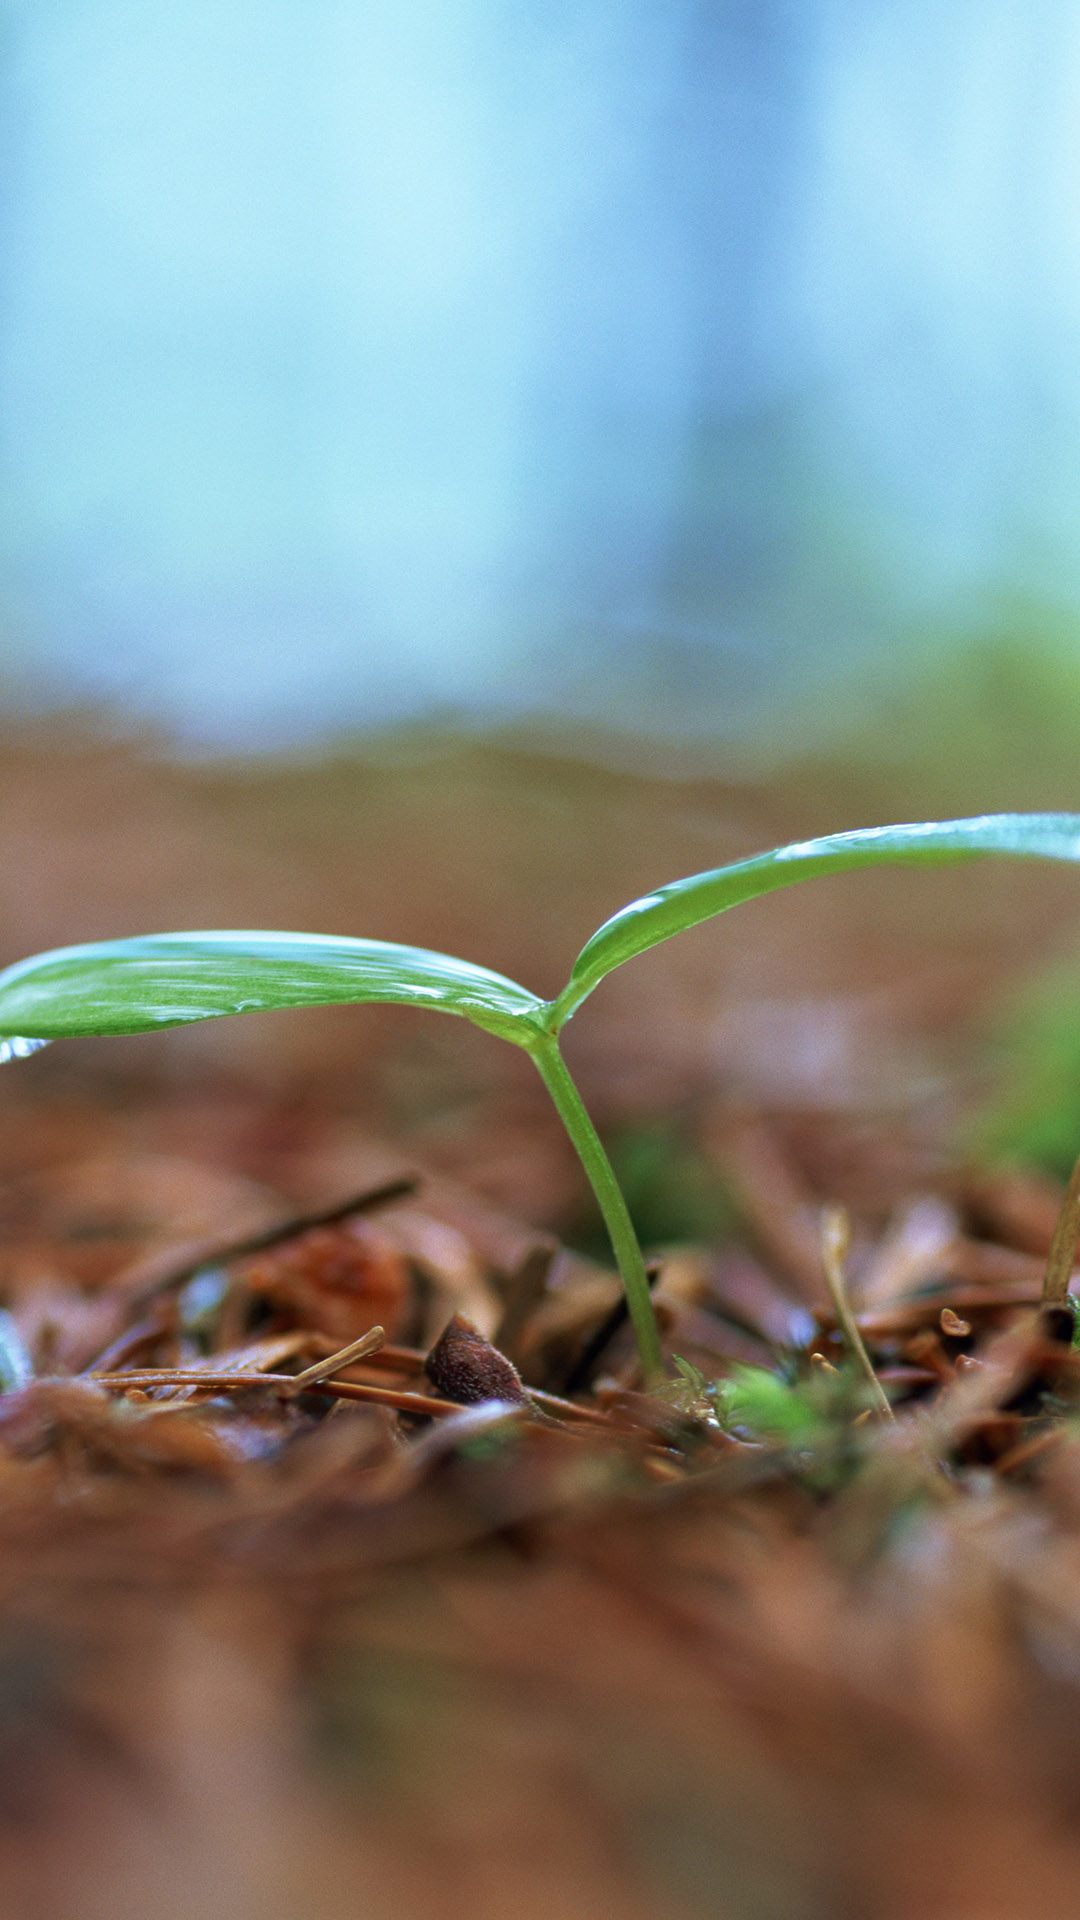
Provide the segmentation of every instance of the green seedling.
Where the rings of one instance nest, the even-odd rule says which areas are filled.
[[[21,961],[0,976],[0,1059],[22,1057],[53,1038],[127,1034],[244,1012],[313,1004],[381,1002],[425,1007],[467,1018],[483,1030],[523,1048],[534,1061],[577,1152],[603,1214],[623,1283],[644,1376],[653,1384],[663,1376],[661,1349],[642,1256],[622,1191],[560,1051],[559,1032],[584,1001],[616,966],[733,906],[800,880],[881,864],[933,865],[993,855],[1080,861],[1080,814],[1007,815],[866,829],[801,842],[669,884],[621,909],[596,932],[582,950],[560,995],[548,1002],[500,974],[439,953],[372,940],[273,932],[175,933],[65,948]]]

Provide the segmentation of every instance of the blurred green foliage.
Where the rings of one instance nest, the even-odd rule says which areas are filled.
[[[641,1245],[647,1250],[686,1244],[710,1244],[733,1231],[737,1215],[716,1168],[675,1121],[655,1120],[626,1128],[604,1141]],[[607,1242],[598,1210],[591,1209],[570,1225],[567,1236],[573,1246],[599,1259],[608,1259]]]
[[[1080,1151],[1080,962],[1065,962],[1016,990],[999,1016],[991,1036],[989,1062],[996,1088],[969,1129],[967,1144],[979,1158],[1028,1164],[1066,1179]]]
[[[837,818],[861,817],[865,805],[878,806],[883,819],[944,817],[997,810],[1076,810],[1080,803],[1080,619],[1047,601],[1003,596],[965,622],[936,626],[922,637],[914,654],[910,645],[898,645],[891,666],[879,653],[851,673],[840,698],[835,687],[815,747],[801,754],[786,734],[781,751],[783,775],[845,800]],[[797,721],[804,738],[815,722],[805,709]]]
[[[910,654],[898,661],[894,680],[865,683],[820,757],[802,763],[802,778],[815,774],[828,789],[858,794],[868,817],[924,817],[1000,809],[1077,808],[1080,804],[1080,621],[1048,600],[1002,595],[969,623],[927,635],[921,670],[912,673]],[[1064,1179],[1080,1151],[1080,960],[1063,959],[1012,991],[993,1015],[985,1043],[985,1069],[993,1089],[964,1135],[963,1146],[979,1158],[1030,1165]]]

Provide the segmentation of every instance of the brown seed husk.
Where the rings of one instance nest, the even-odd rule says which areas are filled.
[[[427,1358],[424,1368],[437,1393],[466,1406],[494,1399],[515,1403],[522,1403],[527,1396],[514,1366],[463,1316],[454,1314]]]

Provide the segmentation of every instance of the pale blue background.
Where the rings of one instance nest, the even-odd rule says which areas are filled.
[[[433,710],[486,717],[541,710],[718,735],[854,662],[885,673],[1005,596],[1030,595],[1071,612],[1080,604],[1080,9],[1031,0],[351,0],[8,0],[0,6],[0,492],[0,695],[7,709],[90,695],[211,745],[280,745]]]

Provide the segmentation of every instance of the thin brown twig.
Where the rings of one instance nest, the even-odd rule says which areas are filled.
[[[362,1336],[334,1353],[318,1360],[293,1378],[293,1393],[297,1394],[338,1374],[351,1364],[368,1357],[383,1346],[385,1339],[385,1330],[380,1326],[375,1326]]]
[[[428,1355],[421,1349],[386,1343],[367,1357],[366,1364],[375,1368],[405,1373],[422,1372]],[[327,1336],[317,1336],[325,1340]]]
[[[294,1397],[297,1391],[320,1391],[344,1398],[362,1399],[399,1406],[404,1410],[443,1413],[462,1410],[458,1403],[399,1390],[378,1387],[373,1384],[326,1378],[326,1369],[351,1364],[352,1349],[346,1348],[298,1376],[236,1370],[215,1372],[189,1368],[133,1369],[128,1371],[87,1375],[95,1384],[112,1389],[199,1388],[218,1391],[264,1386],[276,1388],[283,1397]],[[602,1411],[578,1405],[542,1391],[529,1389],[528,1397],[542,1412],[610,1430],[619,1424]],[[382,1329],[372,1329],[365,1341]]]
[[[824,1210],[821,1223],[821,1256],[826,1280],[838,1320],[859,1367],[866,1379],[876,1411],[893,1421],[895,1416],[887,1395],[878,1379],[852,1310],[847,1290],[844,1263],[850,1244],[851,1233],[849,1216],[843,1207],[831,1207]]]
[[[1000,1475],[1007,1475],[1045,1457],[1049,1453],[1055,1451],[1063,1442],[1066,1436],[1062,1427],[1058,1426],[1020,1443],[998,1458],[995,1464],[995,1471]]]
[[[94,1384],[113,1390],[196,1387],[217,1392],[269,1388],[290,1398],[297,1376],[254,1372],[224,1372],[217,1374],[180,1369],[158,1369],[91,1376]],[[313,1383],[308,1391],[338,1398],[385,1404],[410,1413],[441,1415],[460,1413],[463,1409],[458,1403],[419,1394],[345,1381],[322,1381]]]
[[[617,1424],[608,1414],[598,1409],[583,1406],[555,1395],[533,1388],[526,1388],[527,1397],[538,1405],[540,1409],[566,1420],[575,1420],[604,1428],[610,1432]]]
[[[404,1175],[366,1190],[332,1206],[294,1215],[272,1228],[222,1241],[205,1243],[171,1262],[158,1260],[147,1263],[154,1269],[131,1297],[138,1303],[168,1289],[183,1285],[203,1268],[227,1265],[235,1260],[268,1250],[311,1229],[335,1224],[355,1214],[366,1213],[414,1195],[419,1187],[418,1176]]]
[[[541,1410],[564,1420],[572,1420],[601,1427],[610,1432],[615,1424],[605,1412],[532,1387],[526,1387],[527,1397]],[[427,1357],[422,1349],[390,1344],[385,1344],[365,1358],[364,1364],[374,1370],[383,1369],[405,1373],[422,1371]]]
[[[601,1411],[535,1388],[526,1387],[527,1396],[541,1411],[550,1413],[564,1420],[573,1420],[601,1427],[610,1432],[614,1424],[609,1415]],[[406,1373],[423,1371],[427,1356],[422,1349],[386,1343],[365,1356],[364,1364],[374,1370],[384,1369]]]
[[[463,1412],[462,1405],[441,1398],[353,1382],[334,1381],[315,1384],[311,1391],[333,1397],[386,1405],[411,1414],[446,1416]]]
[[[110,1343],[83,1371],[88,1373],[99,1372],[104,1373],[117,1370],[143,1347],[158,1341],[171,1330],[171,1317],[159,1310],[130,1327]]]
[[[582,1421],[591,1427],[605,1427],[610,1433],[613,1422],[607,1413],[601,1413],[600,1407],[583,1407],[575,1400],[563,1400],[559,1394],[545,1394],[536,1386],[527,1386],[528,1400],[535,1402],[543,1413],[553,1413],[565,1421]],[[418,1346],[391,1346],[387,1344],[365,1358],[366,1367],[384,1367],[393,1373],[421,1373],[428,1355]]]

